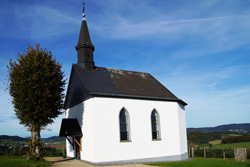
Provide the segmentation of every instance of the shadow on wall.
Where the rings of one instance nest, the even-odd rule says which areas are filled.
[[[185,110],[185,107],[182,105],[178,103],[179,107],[183,110]]]
[[[70,109],[69,113],[68,118],[76,118],[78,121],[80,127],[82,130],[83,120],[84,115],[83,117],[84,109],[84,103],[81,103],[77,105]],[[69,147],[68,150],[69,148],[69,152],[70,152],[74,151],[73,147]],[[73,142],[73,138],[71,137],[70,136],[70,141]]]
[[[83,124],[83,119],[84,115],[83,117],[84,111],[84,103],[81,103],[72,108],[69,112],[69,117],[67,118],[75,118],[79,121],[78,122],[81,129]]]

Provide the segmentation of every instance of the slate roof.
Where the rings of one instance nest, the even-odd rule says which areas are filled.
[[[75,118],[68,118],[66,119],[62,119],[62,121],[59,135],[60,137],[73,136],[82,136],[82,134],[80,126],[77,119]]]
[[[87,47],[85,46],[93,48],[94,51],[94,46],[91,41],[88,29],[86,20],[82,20],[80,31],[79,38],[78,42],[76,46],[76,49],[81,47],[83,46]]]
[[[106,68],[101,67],[97,67],[93,70],[88,71],[80,64],[73,64],[67,93],[64,108],[66,109],[71,107],[89,98],[94,97],[114,97],[136,99],[146,99],[150,100],[171,101],[175,101],[181,103],[183,106],[188,104],[179,99],[158,81],[150,74],[146,73]]]

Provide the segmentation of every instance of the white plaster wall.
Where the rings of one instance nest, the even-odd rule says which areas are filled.
[[[66,110],[66,118],[77,118],[83,134],[82,139],[82,145],[81,158],[82,160],[93,161],[94,157],[94,142],[93,137],[94,139],[93,132],[94,132],[92,122],[93,122],[92,115],[92,107],[93,99],[89,99],[70,108]],[[70,157],[74,157],[75,154],[73,148],[71,144],[66,140],[67,156]],[[72,142],[72,137],[70,137],[70,138]]]
[[[88,151],[83,157],[84,160],[90,161],[95,163],[109,161],[117,161],[139,159],[178,155],[184,153],[186,149],[186,141],[184,132],[186,131],[185,127],[185,112],[183,115],[183,110],[180,110],[177,102],[165,102],[159,101],[139,100],[108,98],[93,98],[91,103],[92,107],[92,129],[94,134],[92,134],[94,146],[91,152],[95,156],[89,156],[93,159],[85,159],[84,156],[88,156]],[[119,113],[123,107],[128,111],[130,118],[131,142],[120,142],[119,121]],[[156,109],[160,117],[161,137],[161,141],[152,141],[151,126],[151,112]],[[180,123],[178,119],[184,120],[184,123]]]
[[[84,102],[85,108],[84,106],[83,121],[82,131],[83,133],[82,140],[82,144],[81,159],[84,160],[92,162],[94,161],[95,148],[94,137],[95,139],[94,132],[93,124],[95,120],[93,117],[93,99],[89,99]]]
[[[81,128],[81,125],[83,121],[83,111],[84,103],[79,103],[81,104],[76,105],[71,108],[66,110],[66,118],[77,118],[78,121]],[[66,141],[66,155],[69,157],[74,157],[74,151],[72,146],[68,141],[67,139]],[[69,138],[73,144],[73,140],[72,137],[69,137]]]
[[[87,161],[94,163],[103,162],[128,160],[149,158],[179,155],[187,152],[186,128],[185,113],[184,107],[175,102],[165,102],[159,101],[139,100],[108,98],[91,98],[71,108],[66,111],[66,118],[77,118],[83,132],[82,143],[81,159]],[[123,107],[128,111],[130,119],[130,130],[131,142],[120,142],[119,117],[119,113]],[[156,109],[160,117],[161,141],[152,141],[151,122],[151,112]],[[71,145],[66,140],[67,152],[67,157],[74,157],[74,152]]]

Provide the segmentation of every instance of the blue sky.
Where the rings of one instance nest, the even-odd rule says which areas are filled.
[[[178,97],[187,102],[186,111],[187,127],[202,127],[233,123],[250,123],[250,117],[250,0],[161,0],[157,1],[153,0],[104,0],[86,0],[86,17],[92,41],[96,49],[94,53],[94,59],[97,66],[145,72],[150,73],[162,83]],[[17,135],[25,137],[30,135],[15,116],[8,92],[4,92],[7,73],[6,66],[11,58],[15,59],[18,53],[26,49],[30,43],[33,47],[38,42],[42,48],[49,49],[59,62],[63,63],[63,70],[66,78],[69,78],[72,63],[77,63],[77,54],[74,47],[77,43],[82,17],[82,1],[62,0],[45,0],[41,1],[35,0],[0,0],[0,23],[0,127],[0,135]],[[54,123],[46,128],[42,133],[42,137],[58,135],[61,119],[65,117],[63,113]]]

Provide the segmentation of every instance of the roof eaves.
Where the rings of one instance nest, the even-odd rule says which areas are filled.
[[[68,90],[71,84],[71,80],[73,68],[74,68],[73,65],[74,64],[72,64],[70,76],[67,88],[66,96],[64,101],[63,108],[65,109],[66,108],[66,104],[68,100],[68,96],[69,96]]]
[[[169,101],[178,102],[185,106],[187,105],[187,103],[180,99],[176,98],[171,98],[161,97],[145,96],[132,95],[120,94],[114,94],[104,93],[94,92],[90,92],[90,94],[94,97],[111,97],[122,98],[143,99],[150,100],[165,101]]]
[[[93,97],[94,96],[89,95],[91,96],[88,96],[77,101],[71,104],[73,105],[66,107],[64,107],[64,110],[68,110],[67,109],[72,107],[80,103],[89,99]]]

